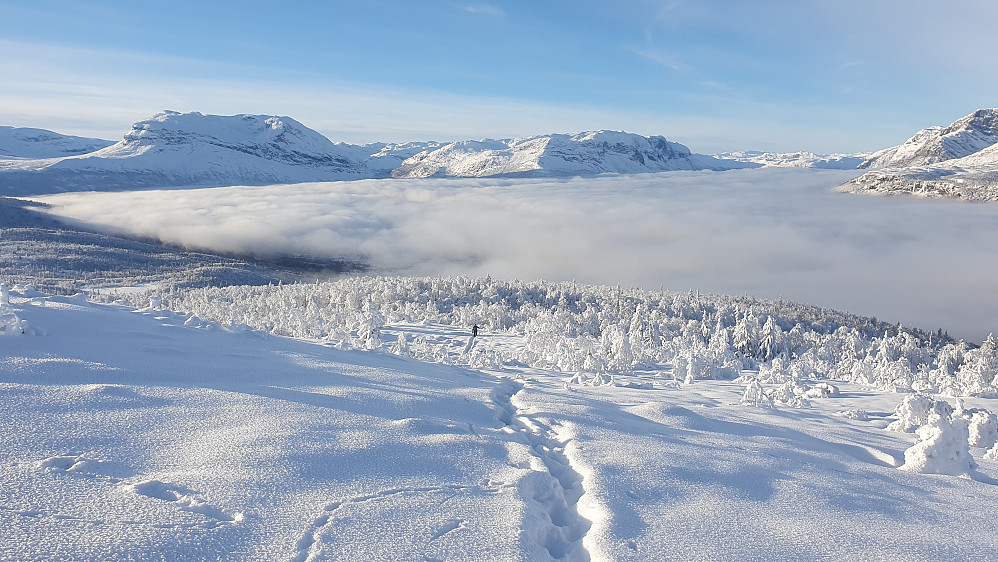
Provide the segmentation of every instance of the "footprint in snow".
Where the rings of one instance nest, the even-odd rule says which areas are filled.
[[[217,507],[209,504],[199,497],[197,492],[183,486],[156,480],[149,480],[127,485],[126,488],[138,495],[173,503],[181,510],[200,514],[220,522],[235,523],[243,520],[245,513],[237,512],[230,514]]]
[[[436,540],[453,531],[463,527],[463,521],[459,519],[452,519],[447,521],[435,532],[433,536],[433,540]]]
[[[118,483],[123,479],[134,475],[134,471],[122,464],[117,462],[94,459],[80,454],[71,453],[69,454],[50,457],[37,462],[36,466],[46,472],[55,473],[68,473],[97,478],[105,478]]]

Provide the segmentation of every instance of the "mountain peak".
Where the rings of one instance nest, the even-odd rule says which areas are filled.
[[[121,152],[134,153],[139,147],[147,145],[155,146],[157,150],[164,151],[180,145],[198,146],[202,148],[230,150],[295,165],[329,165],[338,151],[335,145],[324,136],[289,117],[281,116],[241,114],[230,116],[206,115],[197,112],[183,113],[167,110],[156,115],[149,119],[135,123],[119,144],[107,149],[107,155]],[[340,163],[349,167],[349,162]]]
[[[980,151],[998,142],[998,109],[987,108],[978,110],[944,127],[935,126],[920,130],[903,144],[876,152],[860,165],[861,168],[899,168],[915,166],[924,166],[965,157]]]
[[[838,187],[839,191],[855,193],[869,193],[885,195],[912,195],[922,197],[960,198],[965,200],[998,201],[998,109],[981,109],[945,127],[931,127],[920,131],[902,145],[876,153],[864,163],[864,167],[878,167],[887,169],[873,170]]]
[[[288,117],[244,114],[225,116],[165,111],[134,124],[119,142],[88,154],[51,160],[28,160],[0,166],[4,172],[1,184],[33,192],[72,189],[127,189],[139,187],[167,187],[213,185],[254,185],[356,179],[369,176],[365,163],[350,157],[349,152],[315,131]]]
[[[379,143],[361,146],[336,143],[288,116],[242,114],[225,116],[167,110],[134,124],[119,142],[88,154],[43,160],[0,161],[0,187],[23,194],[69,190],[273,184],[388,177],[409,178],[439,176],[462,177],[567,177],[617,173],[633,174],[678,170],[717,170],[756,167],[760,164],[722,160],[693,153],[685,146],[660,136],[647,136],[621,131],[599,130],[535,136],[515,139],[387,144]]]
[[[666,140],[663,136],[645,137],[641,135],[619,131],[596,130],[583,132],[541,135],[517,139],[466,141],[447,144],[434,150],[426,150],[407,159],[392,173],[393,177],[406,178],[442,176],[466,177],[509,176],[549,177],[556,176],[593,175],[605,173],[641,173],[678,170],[721,169],[746,166],[736,163],[726,163],[707,157],[692,154],[686,146]]]

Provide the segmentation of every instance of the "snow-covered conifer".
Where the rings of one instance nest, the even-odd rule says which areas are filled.
[[[985,411],[979,411],[973,413],[969,421],[968,432],[968,441],[970,446],[988,449],[994,446],[998,439],[998,416],[992,413]]]
[[[894,413],[897,420],[888,425],[887,429],[893,431],[906,432],[910,432],[919,426],[927,423],[929,414],[933,409],[937,402],[928,395],[920,394],[915,394],[907,395],[895,408]]]
[[[772,401],[766,393],[759,381],[753,377],[748,383],[745,391],[741,400],[741,403],[746,405],[761,406],[772,406]]]
[[[920,441],[905,451],[905,462],[901,469],[912,472],[960,476],[965,475],[977,467],[969,452],[968,438],[966,425],[944,413],[933,410],[929,414],[926,424],[919,427],[916,432]]]
[[[783,331],[780,327],[774,320],[772,316],[768,316],[766,321],[761,330],[761,340],[759,346],[759,359],[763,361],[767,361],[785,353],[786,351]]]

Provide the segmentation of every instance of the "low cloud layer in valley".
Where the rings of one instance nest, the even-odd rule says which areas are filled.
[[[869,197],[833,193],[830,189],[859,174],[855,171],[763,169],[723,172],[689,172],[556,180],[378,180],[273,186],[109,193],[70,193],[37,198],[53,205],[53,214],[190,247],[246,254],[306,254],[319,257],[364,257],[376,270],[412,274],[461,274],[587,282],[787,298],[931,329],[941,327],[954,335],[979,341],[995,328],[998,301],[990,296],[998,281],[998,252],[993,243],[998,233],[998,206],[948,201]]]

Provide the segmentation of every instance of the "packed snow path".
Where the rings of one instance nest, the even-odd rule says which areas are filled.
[[[807,410],[742,406],[740,384],[708,380],[682,386],[656,373],[617,376],[616,386],[567,385],[565,374],[512,365],[490,372],[419,362],[381,352],[352,351],[216,325],[172,312],[90,304],[82,297],[51,297],[18,288],[3,310],[20,329],[0,334],[0,443],[0,560],[57,559],[395,560],[900,559],[986,559],[998,550],[992,515],[998,507],[998,464],[971,448],[980,468],[969,478],[916,474],[897,469],[916,436],[885,429],[901,396],[843,384],[838,398],[815,399]],[[451,343],[456,358],[467,344],[467,335],[446,326],[386,327],[385,342],[400,329]],[[515,336],[485,334],[474,345],[522,346]],[[995,408],[988,399],[974,399],[966,405]]]
[[[565,454],[565,442],[559,439],[556,432],[514,404],[514,397],[524,390],[522,385],[507,379],[492,392],[492,399],[499,408],[499,420],[516,434],[520,435],[539,461],[541,465],[534,464],[535,471],[520,481],[521,496],[527,501],[530,520],[526,529],[533,538],[532,542],[542,545],[553,559],[584,560],[591,559],[582,541],[592,523],[579,515],[577,505],[584,492],[582,477]]]

